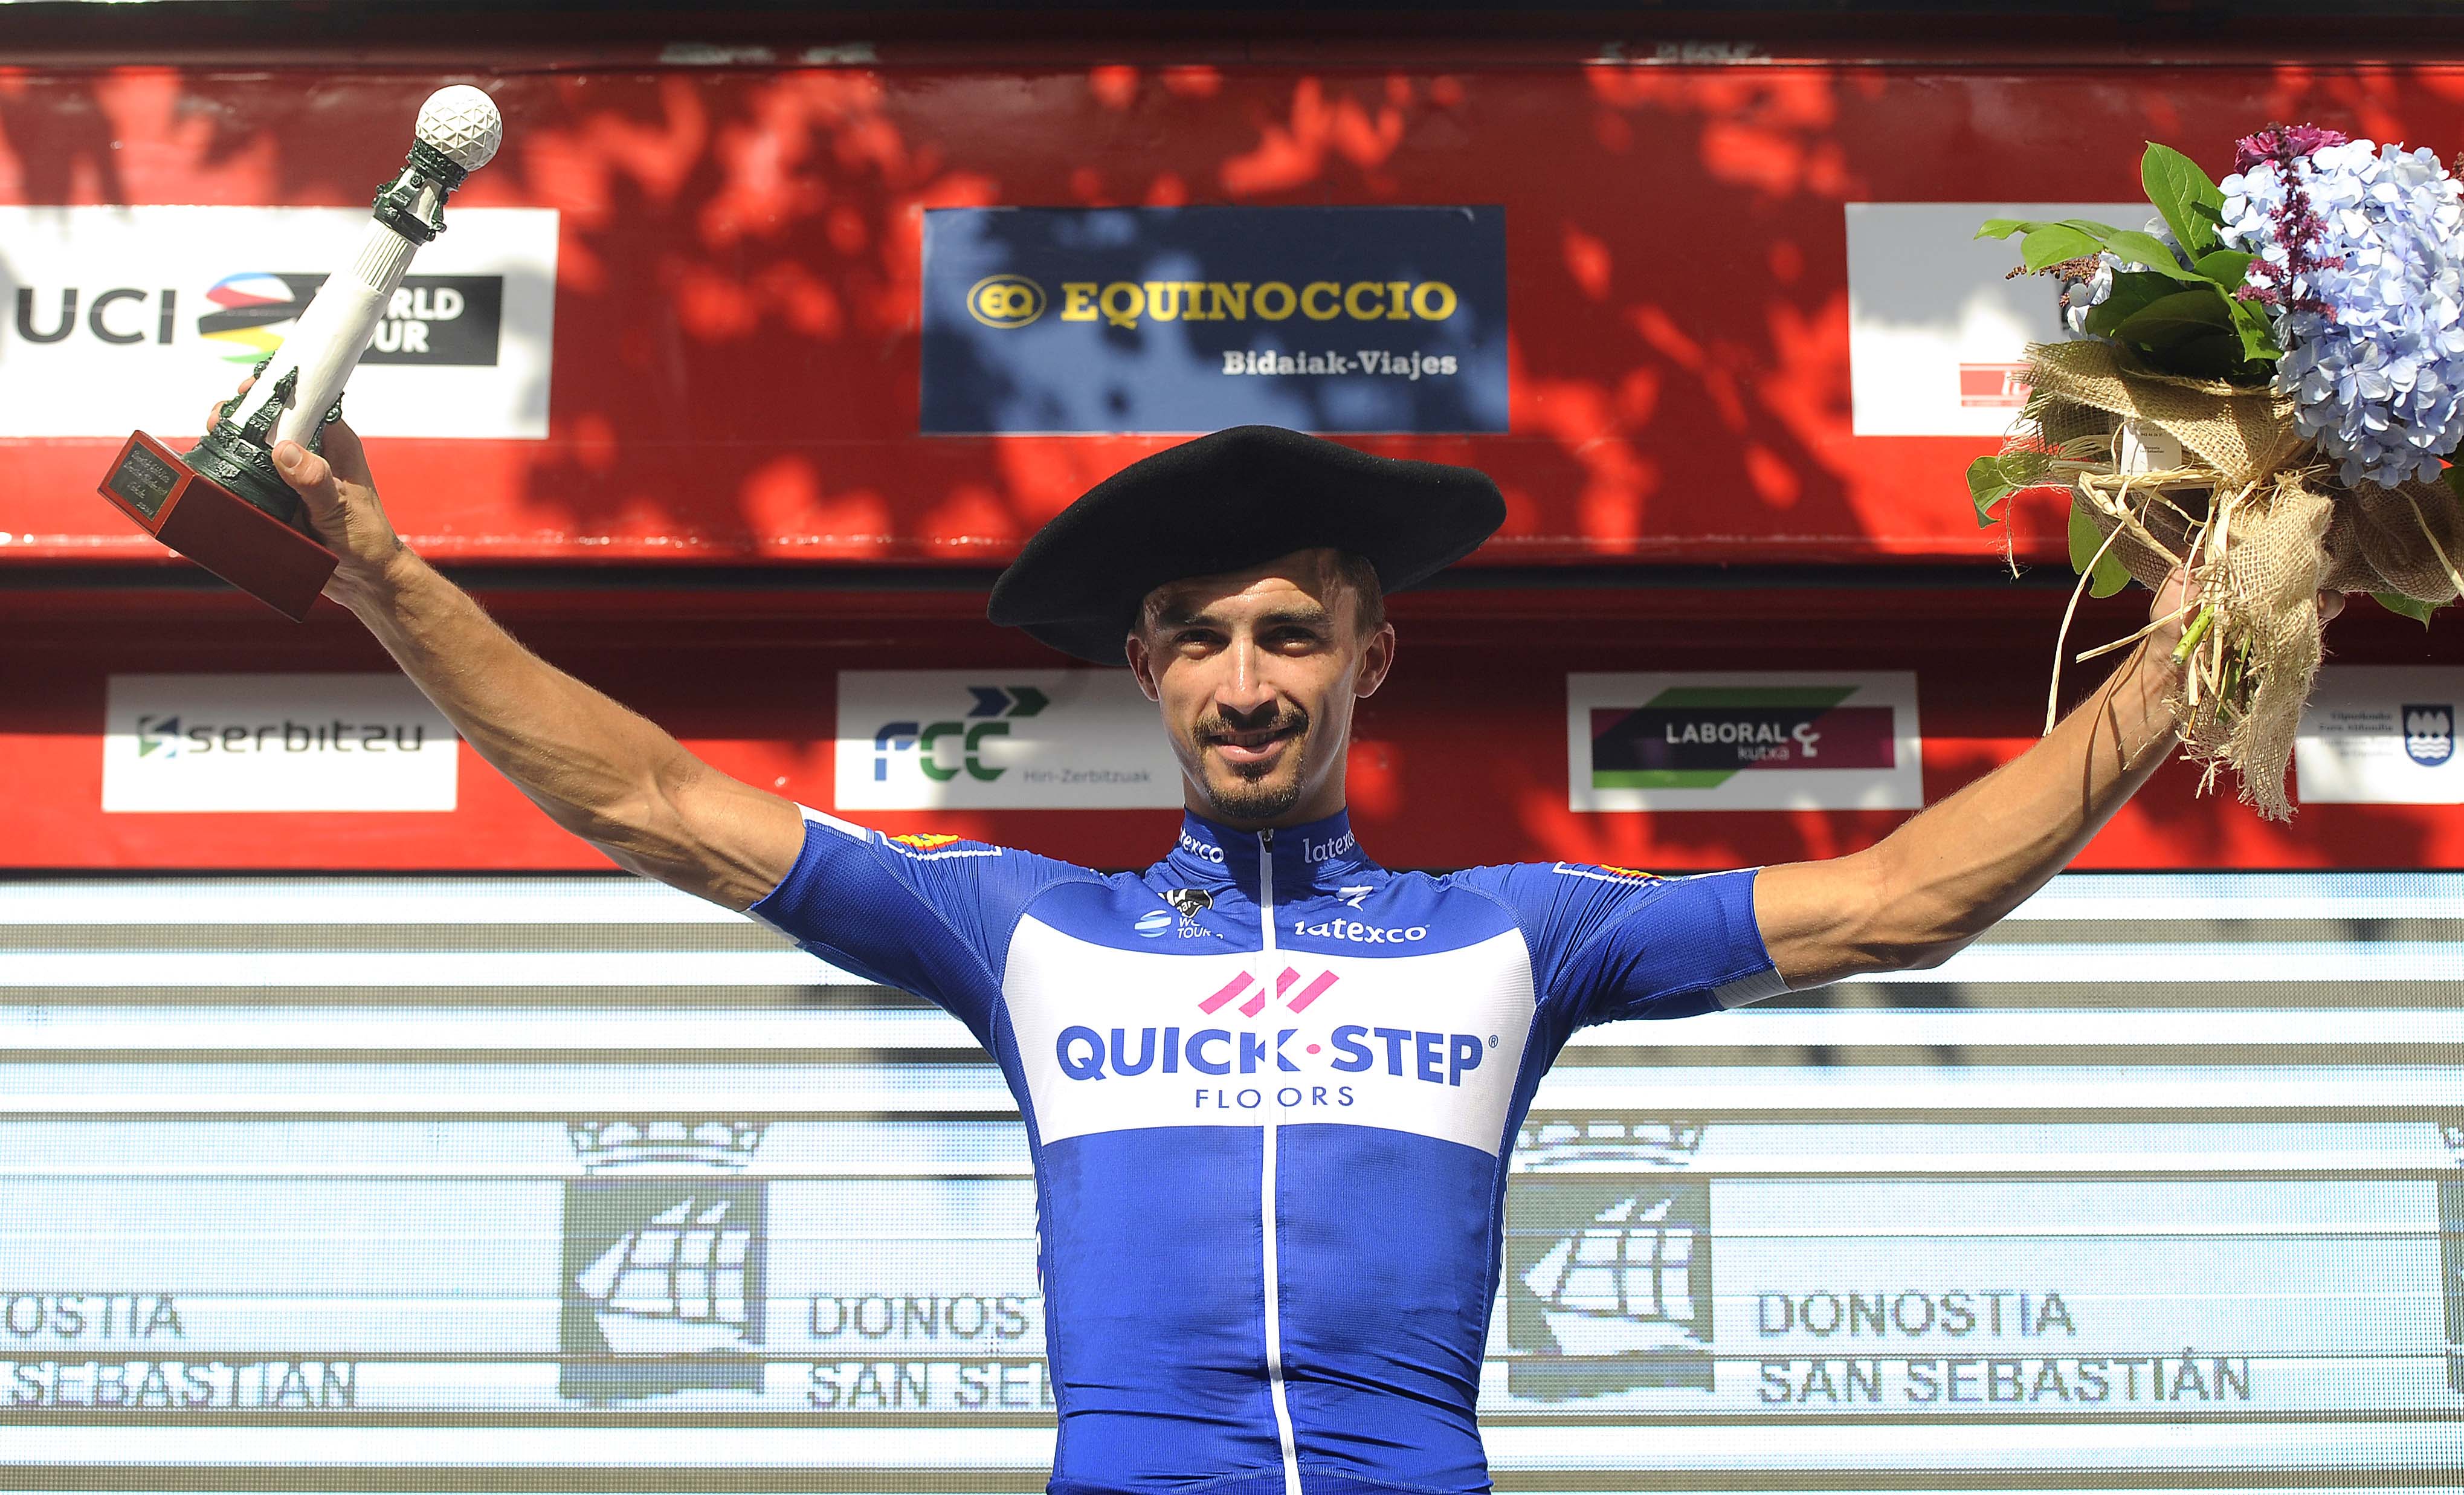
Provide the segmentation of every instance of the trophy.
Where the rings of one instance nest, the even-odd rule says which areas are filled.
[[[340,418],[341,388],[374,336],[419,246],[444,231],[443,204],[468,174],[492,159],[501,142],[501,118],[492,99],[477,88],[457,84],[431,95],[421,107],[405,171],[376,193],[372,222],[353,260],[324,281],[277,352],[257,367],[254,386],[222,405],[212,430],[183,455],[140,429],[124,445],[98,491],[143,529],[216,575],[297,621],[304,619],[339,560],[307,533],[303,505],[274,465],[273,448],[283,439],[321,451],[321,427]]]

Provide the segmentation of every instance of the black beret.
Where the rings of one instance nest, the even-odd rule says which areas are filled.
[[[1240,571],[1299,549],[1331,547],[1360,555],[1374,566],[1383,592],[1404,591],[1470,553],[1505,521],[1505,501],[1485,473],[1463,467],[1377,456],[1282,428],[1248,425],[1214,432],[1141,459],[1090,489],[1031,537],[993,587],[987,616],[1074,656],[1101,664],[1125,665],[1124,642],[1144,598],[1156,587],[1181,579]]]

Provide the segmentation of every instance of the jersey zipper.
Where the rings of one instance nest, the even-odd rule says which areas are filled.
[[[1264,1125],[1261,1202],[1265,1355],[1271,1401],[1280,1446],[1285,1495],[1302,1495],[1293,1425],[1287,1402],[1281,1346],[1277,1193],[1278,1151],[1277,1110],[1267,1109]],[[1259,831],[1262,948],[1256,978],[1268,992],[1273,989],[1272,964],[1276,950],[1273,844],[1272,829]]]

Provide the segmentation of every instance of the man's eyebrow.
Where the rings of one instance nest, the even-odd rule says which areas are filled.
[[[1332,615],[1322,605],[1309,603],[1285,606],[1258,616],[1254,626],[1260,629],[1286,625],[1326,627]],[[1177,604],[1163,604],[1156,615],[1156,627],[1170,629],[1200,626],[1220,627],[1225,627],[1212,610]]]

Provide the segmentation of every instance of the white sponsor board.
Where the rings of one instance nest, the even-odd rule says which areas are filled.
[[[2464,765],[2456,761],[2458,713],[2464,706],[2464,668],[2341,665],[2321,671],[2301,718],[2295,753],[2298,798],[2304,802],[2464,804]]]
[[[2026,343],[2066,337],[2058,313],[2056,284],[2045,276],[2007,277],[2020,262],[2018,240],[1976,240],[1976,229],[1989,218],[2083,219],[2137,230],[2154,213],[2146,203],[1850,203],[1845,205],[1849,294],[1853,430],[1859,436],[2001,436],[2026,396],[2016,380]]]
[[[135,427],[170,438],[201,432],[209,402],[225,395],[289,333],[324,275],[352,259],[371,221],[366,209],[158,206],[0,207],[0,437],[123,437]],[[559,219],[555,209],[451,208],[448,231],[421,249],[343,399],[346,419],[363,435],[541,439],[546,435]]]
[[[106,812],[451,811],[456,806],[458,740],[451,724],[408,681],[396,674],[113,674],[107,686],[101,803]]]
[[[1570,807],[1577,811],[1737,809],[1916,809],[1923,801],[1915,675],[1905,672],[1749,672],[1570,674],[1568,678]]]
[[[836,807],[842,810],[913,809],[1165,808],[1182,803],[1180,778],[1154,703],[1147,701],[1127,671],[995,669],[974,671],[847,671],[840,672],[835,782]]]

